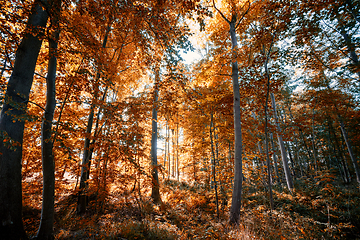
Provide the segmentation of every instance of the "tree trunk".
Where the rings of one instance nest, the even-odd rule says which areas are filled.
[[[214,139],[213,135],[214,135],[213,129],[215,129],[214,125],[213,114],[212,112],[211,114],[210,133],[211,150],[212,154],[212,174],[214,187],[215,191],[215,196],[216,210],[218,221],[219,219],[219,212],[218,195],[217,185],[216,176],[216,163],[214,145]]]
[[[267,172],[267,176],[269,192],[270,212],[275,209],[274,208],[273,197],[272,188],[271,173],[271,169],[269,153],[269,149],[268,130],[268,104],[270,89],[270,75],[268,69],[268,63],[270,56],[272,46],[273,42],[273,39],[272,39],[268,52],[266,55],[266,59],[264,65],[267,82],[266,98],[264,106],[265,118],[265,148],[266,156]],[[265,53],[265,46],[264,48],[264,55]]]
[[[158,172],[157,155],[157,117],[158,95],[158,86],[160,75],[160,69],[157,67],[155,70],[155,76],[154,93],[154,97],[152,113],[152,122],[151,153],[151,157],[152,179],[152,191],[151,196],[155,204],[159,204],[161,201],[160,193],[159,188]]]
[[[170,180],[171,168],[171,161],[170,146],[170,128],[169,123],[168,121],[167,135],[167,139],[168,143],[167,147],[168,151],[167,150],[168,156],[168,180]]]
[[[314,117],[315,119],[314,107],[312,110],[312,139],[311,137],[312,143],[313,156],[314,162],[314,167],[315,175],[317,175],[318,168],[317,159],[317,155],[315,143],[316,139],[315,141],[315,124]]]
[[[22,180],[21,171],[23,136],[26,117],[26,110],[33,79],[36,63],[41,46],[44,32],[43,30],[46,26],[48,14],[38,0],[34,5],[28,20],[24,36],[16,52],[14,68],[8,83],[5,98],[5,102],[2,109],[0,117],[0,182],[0,220],[1,224],[0,229],[0,236],[4,239],[26,239],[27,237],[23,227],[22,218]],[[44,5],[48,1],[43,1]]]
[[[5,55],[4,59],[3,68],[1,69],[0,80],[2,78],[6,70],[7,62],[7,58]],[[6,45],[4,51],[5,53],[6,55],[7,49]]]
[[[358,82],[360,82],[360,64],[356,51],[356,46],[353,42],[351,38],[347,32],[346,32],[345,28],[339,18],[340,17],[337,17],[340,27],[340,33],[342,36],[344,40],[349,53],[349,57],[354,66],[350,70],[351,72],[356,73],[359,79]]]
[[[238,223],[240,212],[241,205],[242,185],[243,176],[242,175],[242,141],[241,124],[240,101],[239,81],[237,56],[237,45],[236,32],[235,25],[237,21],[237,16],[234,14],[230,23],[230,33],[232,45],[232,72],[233,94],[233,108],[234,122],[235,150],[234,163],[235,161],[234,181],[232,198],[232,202],[230,212],[230,217],[229,221],[232,223]]]
[[[334,149],[334,154],[336,157],[340,167],[339,168],[340,173],[342,169],[344,183],[349,183],[351,180],[347,170],[347,164],[343,157],[343,155],[341,152],[340,145],[330,118],[328,120],[328,125],[330,134],[332,134],[334,138],[334,145],[333,143]],[[330,139],[331,141],[331,138]]]
[[[359,168],[356,157],[355,156],[352,150],[352,146],[350,140],[348,139],[347,132],[345,128],[344,124],[341,118],[339,117],[341,131],[343,135],[344,139],[345,142],[354,168],[356,176],[356,181],[357,179],[358,184],[360,184],[360,177]]]
[[[168,124],[166,120],[165,131],[165,150],[163,164],[164,173],[163,176],[163,180],[165,177],[166,166],[167,158],[167,149],[168,135],[167,137],[168,131]]]
[[[179,122],[177,122],[176,137],[176,169],[177,181],[179,181],[179,174],[180,176],[179,171]]]
[[[277,136],[280,148],[283,165],[285,175],[288,188],[291,193],[293,189],[294,188],[291,176],[290,171],[288,164],[287,154],[284,143],[282,137],[281,133],[282,134],[278,119],[278,117],[276,111],[276,106],[275,99],[273,93],[271,93],[272,106],[273,108],[274,116],[277,128]]]
[[[54,239],[53,231],[54,223],[54,205],[55,183],[55,167],[53,151],[53,140],[51,139],[52,133],[52,125],[56,103],[56,79],[57,57],[57,48],[59,37],[59,31],[57,28],[49,40],[49,57],[47,81],[47,90],[45,111],[42,123],[42,157],[43,179],[43,194],[41,218],[39,230],[37,234],[37,239]],[[55,11],[60,11],[61,3],[62,2],[58,1],[55,7],[54,5]],[[53,23],[59,19],[51,19]],[[57,12],[57,17],[59,16],[59,12]],[[54,26],[59,25],[55,23]]]
[[[77,210],[77,214],[84,214],[86,210],[87,202],[86,189],[88,185],[87,180],[88,182],[90,171],[91,161],[91,157],[92,153],[90,144],[92,139],[90,139],[91,135],[94,118],[95,106],[97,99],[99,89],[98,88],[98,81],[100,78],[100,70],[99,68],[95,78],[95,84],[94,95],[92,103],[90,109],[90,113],[88,119],[86,132],[84,144],[84,151],[81,166],[81,173],[79,191],[79,196]],[[110,32],[110,24],[106,30],[102,46],[103,50],[106,46],[109,32]]]
[[[280,177],[277,163],[277,157],[275,145],[273,139],[273,135],[274,134],[270,133],[270,139],[272,147],[274,154],[273,152],[273,157],[275,172],[276,175],[278,180],[278,184],[281,185],[282,182]]]

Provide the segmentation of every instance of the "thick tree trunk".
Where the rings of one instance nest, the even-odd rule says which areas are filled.
[[[155,204],[156,203],[157,204],[161,202],[161,200],[159,188],[158,169],[157,158],[157,117],[158,95],[158,86],[160,75],[160,69],[156,67],[155,72],[154,99],[153,103],[152,116],[152,127],[151,148],[151,157],[152,179],[152,191],[151,196]]]
[[[49,59],[47,81],[47,87],[46,104],[44,118],[42,122],[42,157],[43,179],[43,197],[41,218],[39,230],[37,235],[37,239],[54,239],[53,233],[54,219],[54,205],[55,183],[55,167],[53,151],[53,140],[51,139],[52,133],[52,124],[56,103],[55,95],[56,97],[55,87],[57,60],[57,44],[59,37],[59,32],[57,29],[49,42]]]
[[[272,106],[273,108],[274,116],[277,128],[277,136],[280,148],[283,165],[285,175],[288,188],[291,193],[293,189],[294,188],[293,183],[291,176],[290,171],[288,164],[287,154],[284,143],[282,137],[281,133],[282,134],[278,119],[277,113],[276,110],[276,106],[275,99],[273,93],[271,93]]]
[[[233,15],[230,24],[230,33],[232,45],[232,72],[233,94],[233,109],[234,121],[235,151],[234,162],[235,166],[234,177],[234,183],[233,187],[232,202],[230,212],[230,217],[229,221],[232,223],[238,223],[240,212],[241,205],[242,185],[243,176],[242,175],[242,142],[241,123],[240,102],[239,79],[238,69],[237,54],[237,45],[236,32],[235,25],[237,21],[236,15]]]
[[[48,13],[37,0],[30,14],[24,36],[17,50],[13,71],[9,80],[5,97],[5,102],[2,109],[0,117],[0,193],[0,239],[26,239],[27,237],[23,227],[22,218],[22,178],[21,173],[22,151],[24,127],[27,116],[26,115],[27,104],[29,99],[30,90],[33,82],[33,77],[38,56],[41,47],[44,30],[42,29],[46,27]],[[47,4],[47,1],[42,2]]]

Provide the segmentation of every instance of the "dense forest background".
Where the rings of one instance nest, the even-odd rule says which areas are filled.
[[[204,0],[0,0],[0,91],[1,105],[0,128],[0,239],[298,239],[360,239],[360,177],[358,156],[360,152],[360,61],[360,5],[358,0],[280,1],[272,0],[224,1]],[[183,60],[188,52],[195,52],[201,57],[190,63]]]

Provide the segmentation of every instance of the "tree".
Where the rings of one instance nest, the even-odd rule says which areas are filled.
[[[159,67],[156,67],[155,70],[154,96],[153,102],[152,117],[152,123],[151,144],[151,149],[150,153],[151,155],[151,161],[152,187],[152,191],[151,196],[154,202],[154,203],[158,204],[161,203],[161,200],[159,188],[158,170],[157,153],[157,137],[158,133],[157,124],[158,119],[157,115],[158,101],[158,87],[160,79],[160,71]]]
[[[238,16],[238,10],[235,2],[231,2],[231,21],[216,7],[214,0],[213,1],[213,6],[219,13],[225,21],[229,24],[230,30],[230,35],[232,47],[232,57],[231,61],[232,67],[233,100],[234,131],[235,141],[234,145],[235,151],[235,155],[234,157],[235,167],[233,191],[231,208],[230,213],[230,217],[229,221],[232,223],[237,223],[239,219],[241,205],[242,183],[243,176],[242,173],[242,142],[241,125],[240,102],[239,79],[237,56],[237,46],[236,29],[242,20],[249,10],[251,5],[250,1],[248,1],[248,8],[246,8],[245,3],[241,8],[241,10],[246,9],[242,14],[241,16]]]
[[[290,192],[292,192],[294,187],[290,171],[288,164],[287,154],[282,136],[282,132],[279,124],[279,120],[277,115],[276,104],[274,94],[271,93],[271,98],[273,110],[274,117],[277,129],[277,136],[281,154],[284,171],[288,188]]]
[[[55,166],[53,148],[52,129],[52,125],[56,103],[55,94],[56,96],[56,90],[55,88],[56,84],[57,54],[58,43],[60,31],[59,28],[59,21],[61,6],[61,0],[54,0],[49,7],[52,11],[51,22],[53,27],[51,36],[49,36],[49,53],[48,74],[46,80],[47,87],[46,104],[44,115],[42,122],[42,157],[43,179],[43,197],[41,218],[39,230],[37,235],[37,239],[54,239],[53,233],[54,217],[54,205],[55,183]]]
[[[0,227],[0,235],[5,239],[25,239],[27,238],[23,228],[22,217],[22,200],[21,167],[24,125],[27,118],[26,111],[30,90],[32,85],[35,67],[44,34],[44,30],[48,19],[48,12],[46,8],[50,1],[43,1],[41,2],[35,1],[27,22],[24,36],[16,52],[16,57],[14,67],[8,83],[5,98],[5,103],[3,106],[0,117],[0,131],[1,135],[0,150],[0,190],[2,193],[0,197],[0,220],[2,224]]]

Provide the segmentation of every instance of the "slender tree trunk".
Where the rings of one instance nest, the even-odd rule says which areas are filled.
[[[268,105],[270,89],[270,75],[268,69],[268,63],[270,56],[272,46],[273,42],[273,39],[272,39],[266,58],[264,65],[267,81],[266,100],[264,105],[265,119],[265,150],[266,154],[267,174],[268,185],[269,191],[270,211],[274,210],[273,195],[272,188],[271,173],[271,169],[269,153],[268,127]],[[264,55],[265,53],[265,47],[264,49]]]
[[[23,137],[26,115],[26,110],[33,79],[37,59],[42,44],[42,40],[48,17],[48,13],[38,1],[36,1],[31,11],[24,34],[24,36],[16,52],[14,68],[8,83],[3,106],[0,117],[0,193],[0,236],[4,239],[28,239],[23,227],[22,218],[22,182],[21,169]],[[44,0],[43,5],[49,2]]]
[[[180,176],[179,171],[179,123],[177,122],[176,138],[176,169],[177,181],[179,181],[179,174]]]
[[[92,152],[90,147],[91,139],[90,140],[91,135],[94,118],[95,110],[99,88],[98,90],[98,81],[100,78],[100,68],[96,75],[95,80],[95,84],[94,95],[92,103],[90,109],[90,113],[88,119],[86,132],[84,144],[84,151],[81,165],[81,173],[79,191],[79,196],[77,210],[78,214],[84,214],[86,210],[87,202],[86,190],[88,185],[87,181],[88,181],[90,173],[91,159]],[[108,35],[111,28],[109,24],[106,30],[104,38],[102,45],[102,48],[105,49],[107,43]]]
[[[167,135],[168,129],[168,124],[166,120],[165,131],[165,148],[164,159],[163,164],[164,172],[166,171],[166,167],[167,155],[167,145],[168,139]],[[165,174],[163,174],[163,179],[165,178]]]
[[[349,183],[351,179],[347,171],[346,161],[345,161],[341,152],[340,145],[331,121],[329,117],[328,121],[329,131],[333,136],[334,140],[334,145],[333,143],[334,148],[334,152],[337,159],[340,167],[339,170],[343,172],[343,177],[344,183]]]
[[[288,164],[287,154],[284,143],[282,137],[281,133],[282,134],[278,119],[276,111],[276,106],[275,99],[273,93],[271,93],[271,97],[274,115],[275,120],[277,128],[277,135],[281,153],[284,171],[288,188],[291,193],[293,189],[294,188],[291,176],[290,171]]]
[[[273,152],[273,157],[275,172],[276,175],[278,180],[278,184],[281,185],[281,179],[279,173],[277,162],[277,157],[275,145],[273,139],[273,135],[274,134],[270,133],[270,139],[272,147],[274,154]]]
[[[350,140],[348,139],[347,132],[344,125],[343,121],[339,117],[340,126],[344,140],[346,144],[351,160],[352,161],[356,176],[356,181],[357,179],[358,184],[360,184],[360,175],[359,168],[356,157],[355,156],[352,150],[352,146]]]
[[[6,70],[7,62],[7,57],[5,56],[4,58],[3,67],[1,71],[0,78],[0,80],[3,76]],[[4,51],[5,53],[6,54],[7,49],[6,45]]]
[[[171,134],[172,150],[171,148],[173,160],[172,161],[172,166],[171,171],[172,171],[171,175],[174,179],[175,177],[175,152],[176,150],[175,147],[176,149],[175,144],[175,129],[171,129]]]
[[[315,175],[317,175],[316,172],[318,171],[317,156],[315,144],[315,124],[314,117],[315,119],[314,107],[312,110],[312,139],[311,137],[312,143],[313,156],[314,162],[314,167]]]
[[[296,135],[294,133],[295,149],[295,158],[296,162],[299,167],[300,172],[300,176],[303,176],[303,168],[301,160],[299,154],[299,147]]]
[[[151,196],[155,204],[159,204],[161,201],[160,193],[159,188],[158,172],[157,155],[157,117],[158,95],[158,86],[160,75],[160,69],[157,67],[155,70],[154,98],[153,102],[152,117],[152,122],[151,153],[151,157],[152,179],[152,191]]]
[[[78,208],[77,210],[78,214],[82,214],[85,213],[87,204],[86,187],[87,189],[88,184],[87,182],[89,178],[90,168],[91,163],[90,162],[90,137],[92,129],[94,116],[95,100],[97,98],[97,94],[95,94],[93,101],[90,108],[90,113],[88,119],[87,125],[86,134],[84,145],[84,150],[81,169],[79,192]]]
[[[168,180],[170,179],[171,171],[171,161],[170,146],[170,127],[168,123],[168,130],[167,128],[168,134],[167,133],[168,138],[167,136],[168,143],[167,148],[168,146],[168,152],[167,150],[168,154]]]
[[[215,191],[215,196],[216,210],[218,221],[219,219],[219,212],[218,195],[217,185],[216,176],[216,163],[214,147],[214,136],[213,138],[214,132],[212,131],[216,128],[214,126],[213,113],[211,113],[210,133],[211,150],[212,154],[212,174],[214,187]]]
[[[57,49],[59,37],[59,30],[57,28],[49,40],[49,54],[48,73],[46,81],[47,83],[47,90],[45,111],[42,123],[42,153],[43,187],[43,191],[42,208],[40,226],[37,235],[37,239],[54,239],[53,231],[54,223],[54,205],[55,183],[55,166],[53,150],[53,140],[51,139],[52,133],[52,125],[56,103],[56,79],[57,57]],[[60,14],[61,1],[56,1],[57,4],[53,6],[58,18]],[[55,26],[57,26],[58,19],[51,19]],[[54,14],[51,18],[55,18]]]
[[[293,178],[296,178],[295,163],[292,155],[292,151],[290,147],[290,144],[287,142],[285,142],[286,148],[288,152],[291,166],[292,170],[291,168],[292,175],[295,177]]]

